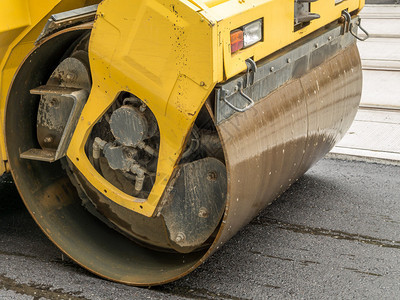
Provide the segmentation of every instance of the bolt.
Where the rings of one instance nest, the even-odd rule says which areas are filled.
[[[55,98],[52,98],[49,103],[49,106],[52,107],[57,107],[59,104],[59,100]]]
[[[207,180],[212,181],[216,181],[217,179],[217,173],[214,171],[212,171],[208,173],[207,176]]]
[[[291,63],[291,58],[287,58],[287,63]]]
[[[318,46],[318,43],[315,43],[314,46],[316,48],[318,48],[319,44]]]
[[[142,113],[146,110],[147,106],[146,104],[142,104],[139,109],[141,111],[139,112],[143,112]]]
[[[201,81],[200,83],[200,87],[201,85],[202,87],[206,85],[204,81]]]
[[[43,141],[44,143],[49,144],[53,142],[54,140],[54,138],[53,137],[49,135],[50,136],[46,136]]]
[[[201,207],[199,211],[198,216],[202,218],[207,218],[209,214],[208,210],[204,207]]]
[[[331,41],[332,40],[332,36],[329,36],[328,39],[328,41]]]
[[[272,72],[274,72],[275,68],[273,67],[271,67],[270,70]]]
[[[182,232],[178,232],[177,237],[176,235],[175,242],[178,243],[183,242],[186,238],[185,234]]]

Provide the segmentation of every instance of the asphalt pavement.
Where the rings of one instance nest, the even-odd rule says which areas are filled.
[[[26,211],[9,175],[1,177],[0,192],[0,299],[229,299],[366,299],[395,299],[400,297],[400,167],[370,163],[323,159],[302,177],[293,186],[199,268],[183,279],[160,287],[144,288],[131,287],[106,281],[86,271],[64,256],[42,233]]]

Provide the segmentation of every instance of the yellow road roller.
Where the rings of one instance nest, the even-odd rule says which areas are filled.
[[[358,14],[365,0],[113,0],[95,1],[73,0],[3,0],[0,5],[0,173],[11,172],[26,207],[48,238],[76,263],[98,275],[117,282],[141,286],[159,285],[181,278],[195,269],[327,153],[349,128],[359,105],[362,79],[360,57],[355,43],[362,28]]]

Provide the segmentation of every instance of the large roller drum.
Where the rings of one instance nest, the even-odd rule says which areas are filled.
[[[65,253],[77,263],[98,275],[122,283],[147,286],[161,284],[175,280],[191,272],[263,209],[275,199],[330,150],[349,128],[357,110],[361,92],[361,64],[354,38],[336,26],[302,40],[257,63],[258,71],[251,84],[247,82],[244,89],[237,89],[227,97],[221,96],[221,91],[227,91],[249,75],[243,74],[217,85],[202,109],[193,127],[172,182],[167,199],[160,213],[152,217],[145,217],[113,203],[106,195],[106,191],[97,191],[66,157],[55,160],[65,131],[68,125],[72,104],[60,104],[59,96],[85,89],[90,94],[90,64],[86,57],[89,26],[83,25],[59,32],[43,41],[26,59],[18,71],[9,94],[6,115],[6,139],[9,161],[16,184],[29,211],[47,236]],[[131,90],[119,99],[96,125],[86,145],[86,153],[100,175],[126,192],[144,199],[151,188],[160,137],[157,126],[157,118]],[[137,160],[146,161],[145,177],[131,160],[137,154]],[[243,104],[244,94],[255,102],[251,108],[234,110]],[[77,71],[76,78],[65,75],[74,63]],[[125,135],[126,130],[132,130],[133,134]]]

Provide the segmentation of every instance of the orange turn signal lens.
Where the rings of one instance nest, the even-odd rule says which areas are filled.
[[[237,29],[239,30],[232,31],[230,35],[231,47],[231,53],[233,53],[243,48],[244,44],[244,39],[243,32],[241,29]]]

